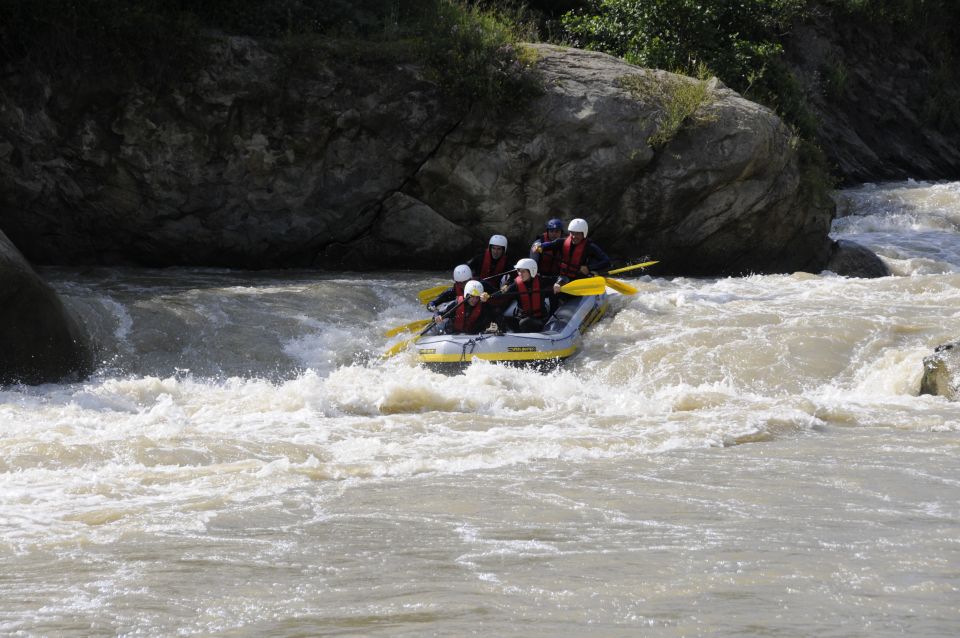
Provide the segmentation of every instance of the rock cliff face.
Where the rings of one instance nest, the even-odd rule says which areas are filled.
[[[4,234],[0,231],[0,324],[3,328],[0,332],[0,384],[19,383],[34,384],[81,377],[91,370],[92,358],[87,336],[80,326],[67,311],[52,289],[40,279]]]
[[[666,144],[655,149],[648,143],[671,99],[661,91],[632,92],[623,78],[639,78],[650,87],[694,81],[632,66],[607,55],[535,44],[544,93],[520,111],[501,115],[449,103],[415,66],[364,62],[332,51],[290,64],[283,52],[249,39],[229,38],[215,46],[213,62],[192,80],[158,93],[141,88],[119,92],[87,78],[58,82],[27,71],[11,74],[0,89],[0,226],[30,259],[38,262],[257,267],[313,266],[366,269],[385,267],[449,268],[480,248],[492,233],[506,234],[518,256],[549,216],[587,217],[593,236],[612,256],[627,259],[651,254],[662,260],[662,273],[710,275],[823,269],[835,250],[827,235],[834,205],[803,180],[790,131],[770,112],[713,81],[705,104]]]
[[[958,84],[957,71],[952,65],[938,64],[923,53],[922,35],[854,20],[843,20],[827,10],[821,10],[805,23],[796,25],[784,43],[788,61],[816,115],[819,143],[841,177],[850,183],[913,178],[928,179],[956,179],[960,174],[960,121],[944,121],[947,113],[956,114],[958,95],[951,96],[944,84]]]

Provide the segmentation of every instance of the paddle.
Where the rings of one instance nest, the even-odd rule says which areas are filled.
[[[632,265],[611,270],[607,271],[606,274],[609,275],[617,274],[633,270],[640,268],[643,268],[659,263],[659,261],[648,261],[646,262]]]
[[[411,344],[424,335],[436,324],[435,319],[432,318],[427,320],[427,324],[419,334],[412,339],[399,342],[386,351],[382,356],[384,358],[389,358],[394,356],[405,350]],[[466,296],[465,298],[439,316],[442,318],[446,318],[464,303],[466,302]]]
[[[395,327],[389,330],[384,333],[386,337],[391,337],[404,332],[414,332],[420,330],[432,321],[432,318],[426,319],[419,320]]]
[[[593,277],[596,279],[602,279],[606,285],[620,294],[629,295],[637,294],[638,290],[632,286],[619,280],[607,277]],[[642,263],[606,271],[604,275],[616,274],[646,267],[658,263],[658,261],[650,261]],[[585,293],[588,294],[601,294],[599,293]],[[584,281],[582,279],[574,281]]]
[[[604,277],[605,285],[610,287],[612,289],[621,294],[628,295],[632,295],[637,293],[638,289],[624,282],[612,278]]]
[[[636,294],[639,290],[624,282],[611,278],[600,276],[595,276],[588,278],[575,280],[561,287],[561,292],[568,286],[581,282],[590,282],[589,284],[585,284],[583,289],[597,292],[585,292],[580,294],[584,295],[597,294],[602,294],[605,290],[607,286],[621,294],[628,295]],[[567,294],[578,294],[572,292]]]
[[[630,295],[636,294],[639,290],[624,282],[607,277],[604,278],[607,286],[621,294]],[[658,263],[658,261],[649,261],[632,265],[607,271],[606,275],[622,273],[649,266]]]
[[[426,305],[437,298],[442,293],[452,286],[447,285],[434,286],[436,287],[423,290],[418,293],[418,299],[420,303]],[[516,271],[514,268],[505,272],[486,277],[479,281],[488,281]]]
[[[598,276],[575,280],[561,286],[560,291],[570,295],[579,296],[599,295],[605,293],[606,283],[603,277]],[[427,320],[430,324],[423,329],[418,336],[412,339],[399,342],[393,346],[382,355],[383,358],[390,358],[405,350],[410,344],[416,341],[433,327],[434,320]],[[466,300],[464,299],[442,314],[441,318],[445,318],[455,311]],[[495,292],[490,298],[497,296],[501,292]]]
[[[607,285],[605,281],[604,277],[598,276],[594,277],[578,279],[565,284],[560,287],[560,292],[571,295],[578,296],[599,295],[604,293]]]
[[[451,286],[444,284],[418,292],[418,299],[420,303],[425,305],[432,301],[439,295]]]

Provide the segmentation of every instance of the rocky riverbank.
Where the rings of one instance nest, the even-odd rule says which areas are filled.
[[[219,39],[210,64],[190,80],[157,93],[138,86],[121,91],[89,78],[54,79],[31,69],[14,70],[0,93],[0,226],[34,262],[257,267],[315,266],[353,269],[449,267],[483,244],[491,233],[505,233],[518,253],[550,215],[589,218],[592,236],[617,258],[658,255],[662,274],[712,275],[823,269],[838,249],[827,236],[834,209],[823,187],[804,175],[792,133],[772,112],[746,100],[714,80],[707,82],[704,102],[675,132],[653,144],[678,90],[699,81],[632,66],[607,55],[534,44],[542,93],[521,110],[500,115],[448,100],[414,65],[366,62],[358,56],[342,56],[332,45],[291,66],[274,44],[238,37]]]

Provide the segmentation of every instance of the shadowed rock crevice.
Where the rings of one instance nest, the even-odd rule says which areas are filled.
[[[937,123],[936,111],[955,109],[957,72],[949,62],[940,61],[923,52],[936,44],[922,41],[923,33],[904,33],[902,28],[869,23],[861,19],[846,19],[829,10],[809,11],[809,18],[791,28],[784,41],[785,59],[798,82],[816,118],[817,141],[840,176],[850,183],[914,178],[931,179],[956,179],[960,171],[960,132],[955,124]]]

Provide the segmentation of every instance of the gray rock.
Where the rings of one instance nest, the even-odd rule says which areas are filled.
[[[671,83],[694,83],[690,78],[639,68],[603,54],[537,44],[546,93],[524,112],[499,121],[473,112],[445,140],[406,186],[416,197],[472,233],[478,242],[497,231],[513,241],[530,238],[556,210],[566,218],[585,217],[591,224],[590,235],[612,254],[624,258],[648,254],[664,257],[658,273],[704,274],[788,271],[823,265],[831,248],[827,237],[834,204],[811,196],[802,188],[798,160],[789,131],[774,114],[714,82],[700,122],[687,124],[663,148],[655,149],[648,143],[669,100],[654,87]],[[640,96],[623,86],[625,78],[635,78],[655,88]]]
[[[849,183],[913,178],[934,179],[954,179],[960,170],[960,130],[950,125],[938,126],[936,120],[937,100],[942,100],[949,110],[954,103],[943,91],[939,75],[953,70],[941,68],[917,49],[915,39],[866,21],[837,19],[833,11],[810,11],[806,22],[792,26],[785,40],[786,59],[816,117],[817,141],[839,173]]]
[[[215,46],[213,60],[201,74],[161,94],[138,87],[113,94],[105,87],[93,102],[79,77],[73,87],[22,69],[0,88],[0,224],[26,255],[37,262],[260,267],[313,265],[336,268],[418,267],[447,269],[480,249],[492,233],[508,235],[512,256],[524,254],[529,240],[555,212],[589,219],[591,236],[618,260],[653,254],[662,261],[656,273],[707,275],[823,269],[834,249],[828,235],[835,205],[803,179],[791,131],[770,111],[746,100],[716,81],[709,83],[707,103],[660,146],[649,143],[672,99],[664,87],[690,85],[696,80],[630,65],[605,54],[534,44],[544,93],[520,111],[500,115],[448,101],[418,68],[320,49],[288,66],[279,45],[228,37]],[[624,78],[638,79],[652,90],[631,92]]]
[[[924,372],[921,383],[920,394],[941,395],[952,401],[960,400],[960,341],[937,346],[934,354],[924,358]]]
[[[6,236],[0,231],[0,323],[4,327],[0,334],[0,384],[18,383],[35,384],[78,378],[89,373],[93,361],[87,336],[76,320],[71,316],[55,293],[34,271]]]
[[[840,275],[849,277],[870,278],[889,276],[891,272],[884,262],[874,253],[865,247],[852,241],[846,240],[839,240],[834,243],[833,250],[825,269]]]

